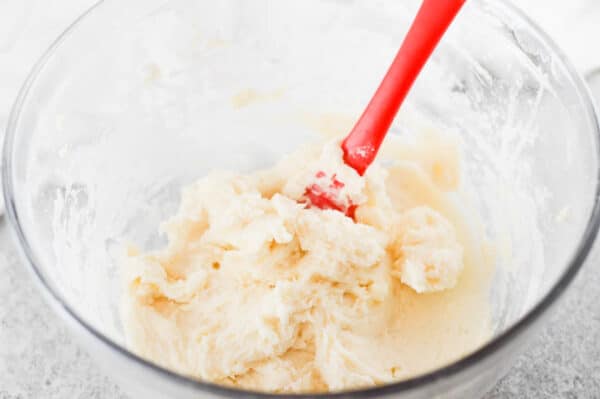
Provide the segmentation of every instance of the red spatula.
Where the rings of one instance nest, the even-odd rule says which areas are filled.
[[[350,133],[342,143],[345,163],[354,169],[362,176],[376,156],[382,142],[402,103],[427,60],[466,0],[424,0],[402,45],[386,75],[364,112]],[[356,206],[347,200],[339,199],[339,193],[345,185],[334,176],[327,177],[324,172],[317,172],[315,183],[307,187],[304,195],[309,205],[324,209],[334,209],[340,211],[353,218]]]

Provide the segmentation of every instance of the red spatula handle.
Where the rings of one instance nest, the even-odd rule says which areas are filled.
[[[344,161],[362,175],[374,159],[385,136],[398,110],[421,70],[450,24],[466,0],[424,0],[412,25],[397,55],[377,91],[361,117],[347,138],[343,141]]]

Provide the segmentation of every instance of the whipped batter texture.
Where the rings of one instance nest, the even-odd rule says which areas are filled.
[[[270,392],[303,392],[332,391],[383,384],[415,376],[452,362],[483,344],[491,336],[487,295],[490,271],[482,254],[482,244],[473,237],[455,195],[460,186],[460,162],[456,145],[447,139],[424,139],[411,142],[389,139],[382,152],[392,161],[372,165],[363,178],[344,164],[338,141],[307,147],[285,158],[271,169],[244,175],[216,171],[184,189],[179,211],[161,227],[168,237],[168,245],[162,250],[141,254],[133,247],[123,263],[124,289],[122,312],[128,346],[139,355],[180,373],[221,384]],[[355,221],[338,211],[311,208],[305,203],[304,192],[320,170],[344,183],[338,195],[356,206]]]

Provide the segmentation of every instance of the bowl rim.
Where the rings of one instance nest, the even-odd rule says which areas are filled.
[[[307,394],[301,393],[285,395],[228,387],[195,379],[173,371],[146,360],[130,351],[124,346],[114,341],[87,322],[69,304],[48,282],[36,265],[40,263],[35,254],[20,223],[14,194],[13,167],[13,150],[17,128],[23,105],[32,87],[46,63],[77,26],[108,0],[98,0],[66,28],[54,41],[38,60],[29,73],[17,96],[10,113],[6,129],[2,154],[2,187],[7,216],[20,250],[36,280],[43,288],[51,305],[69,318],[102,343],[138,366],[188,388],[221,396],[243,398],[283,398],[288,397],[299,398],[334,397],[354,398],[373,397],[410,391],[424,386],[434,381],[447,379],[460,373],[488,358],[519,337],[546,312],[562,294],[581,268],[593,246],[600,224],[600,179],[596,180],[594,204],[587,221],[581,240],[567,263],[567,267],[544,297],[539,300],[531,310],[500,334],[478,349],[450,364],[409,379],[380,386],[343,391]],[[491,3],[497,6],[511,18],[524,23],[551,51],[567,72],[576,92],[584,103],[584,110],[595,131],[593,136],[598,164],[596,172],[600,177],[600,124],[591,95],[581,76],[551,38],[534,22],[518,8],[506,0],[484,0],[483,3]]]

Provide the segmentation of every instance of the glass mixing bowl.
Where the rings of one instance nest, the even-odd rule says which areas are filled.
[[[284,153],[317,136],[316,130],[347,131],[366,103],[391,60],[418,5],[418,1],[266,0],[199,1],[195,0],[101,1],[68,29],[37,64],[19,95],[9,124],[4,151],[4,192],[8,215],[23,253],[49,301],[99,362],[134,397],[190,398],[216,396],[261,397],[258,393],[238,391],[187,378],[147,362],[126,350],[118,309],[120,286],[117,262],[122,246],[130,241],[147,250],[165,243],[156,226],[177,208],[180,187],[216,168],[246,171],[270,165]],[[464,157],[464,203],[482,218],[480,233],[490,241],[495,270],[490,294],[494,337],[486,345],[454,363],[409,380],[375,388],[336,394],[349,397],[394,396],[406,398],[477,397],[490,388],[504,373],[584,262],[598,229],[598,123],[585,84],[553,44],[529,19],[503,1],[470,0],[417,82],[390,133],[401,135],[425,125],[462,137]]]

